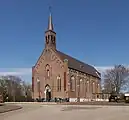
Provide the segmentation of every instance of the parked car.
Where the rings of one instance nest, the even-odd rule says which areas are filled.
[[[127,93],[124,95],[125,101],[125,103],[129,103],[129,93]]]
[[[111,96],[109,98],[109,102],[124,102],[125,101],[124,98],[124,94],[120,93],[121,94],[111,94]]]
[[[117,95],[112,95],[114,94],[110,95],[109,100],[109,102],[117,102],[117,98],[118,100]]]

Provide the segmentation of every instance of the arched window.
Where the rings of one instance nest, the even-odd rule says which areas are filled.
[[[52,42],[55,41],[54,36],[52,34],[51,37]]]
[[[71,76],[70,81],[70,91],[75,91],[75,77],[73,76]]]
[[[55,40],[53,35],[52,34],[51,38],[53,45],[55,42]]]
[[[48,41],[50,39],[50,35],[48,35]]]
[[[47,76],[49,77],[50,76],[50,72],[47,68]]]
[[[36,81],[37,83],[37,92],[40,93],[40,79],[38,77]],[[39,94],[39,96],[40,96],[40,95]]]
[[[98,82],[97,87],[97,91],[95,92],[99,93],[100,91],[100,84]]]
[[[50,35],[51,42],[53,39],[53,35]]]
[[[47,36],[46,37],[46,44],[50,43],[49,42],[49,40]]]
[[[58,76],[57,77],[57,91],[61,91],[61,79],[60,75]]]
[[[87,87],[86,92],[89,92],[89,81],[87,81],[86,85]]]
[[[96,83],[92,82],[92,93],[95,93],[95,84]]]
[[[53,36],[54,42],[55,40],[55,36]]]
[[[47,64],[46,67],[46,76],[49,77],[50,77],[50,65]]]

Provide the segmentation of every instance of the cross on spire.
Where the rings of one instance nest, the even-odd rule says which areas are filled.
[[[49,6],[49,11],[51,15],[51,10],[52,8],[53,7]]]

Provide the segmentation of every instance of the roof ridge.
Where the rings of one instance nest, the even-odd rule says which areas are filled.
[[[74,57],[69,55],[62,52],[58,50],[57,51],[62,53],[63,53],[63,54],[69,56],[67,57],[71,57],[71,58],[76,60],[83,64],[85,64],[94,68],[93,66],[86,63]]]
[[[68,59],[68,67],[71,68],[75,69],[82,72],[89,74],[93,76],[98,77],[100,78],[97,73],[99,73],[97,69],[96,71],[96,68],[93,66],[81,61],[82,60],[78,60],[78,59],[64,53],[58,50],[55,51],[57,51],[57,55],[58,53],[59,55],[62,60],[67,59]]]

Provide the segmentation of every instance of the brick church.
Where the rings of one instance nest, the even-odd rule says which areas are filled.
[[[36,63],[32,68],[32,90],[33,98],[35,99],[42,98],[51,99],[56,97],[57,98],[68,98],[80,101],[81,99],[86,100],[86,99],[90,100],[95,98],[96,96],[95,95],[96,93],[100,93],[100,88],[101,88],[100,84],[101,80],[100,74],[94,67],[89,65],[74,58],[58,50],[56,46],[56,32],[54,31],[54,27],[52,21],[52,15],[50,14],[49,18],[47,31],[45,31],[45,47]]]

